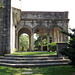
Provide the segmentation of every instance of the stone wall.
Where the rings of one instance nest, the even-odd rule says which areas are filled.
[[[63,11],[65,12],[40,12],[36,11],[38,12],[34,11],[35,12],[31,11],[33,12],[29,11],[31,12],[27,11],[29,12],[23,11],[21,15],[22,15],[22,19],[68,19],[68,12]]]
[[[63,56],[60,52],[60,50],[64,49],[62,48],[67,48],[67,43],[57,43],[57,55],[58,57]]]
[[[4,8],[0,8],[0,14],[1,12],[0,17],[0,55],[3,55],[7,53],[10,53],[12,49],[15,49],[11,47],[13,47],[13,42],[12,43],[11,40],[13,41],[13,36],[15,38],[15,34],[13,35],[13,25],[14,27],[14,34],[15,32],[18,33],[18,31],[22,28],[26,28],[30,29],[31,33],[34,32],[35,32],[35,30],[39,27],[46,29],[47,33],[53,29],[53,27],[57,27],[66,31],[68,31],[68,20],[69,22],[68,16],[68,12],[24,12],[26,11],[22,12],[20,10],[13,8],[12,10],[11,5],[11,0],[1,0],[4,6]],[[33,33],[32,36],[30,37],[33,37]],[[15,41],[18,41],[18,37],[17,40]],[[12,14],[12,15],[9,14],[13,13]],[[10,24],[12,23],[13,21],[13,24]],[[10,22],[11,19],[11,23]],[[14,43],[15,45],[15,42]],[[33,51],[33,48],[32,49]]]
[[[4,8],[0,8],[3,10],[0,10],[0,17],[1,15],[0,20],[1,18],[0,27],[0,31],[1,29],[0,34],[0,40],[1,38],[0,43],[0,55],[4,55],[5,53],[9,53],[10,49],[10,10],[11,4],[11,0],[3,0],[3,4]]]
[[[4,8],[0,7],[0,56],[2,53],[2,48],[3,36],[2,37],[3,33],[3,9]]]

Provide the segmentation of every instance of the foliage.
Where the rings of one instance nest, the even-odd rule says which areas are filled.
[[[41,47],[41,39],[39,35],[37,33],[36,37],[37,35],[37,40],[34,42],[35,46],[36,49],[37,47],[38,51]],[[43,47],[45,47],[43,49],[47,51],[47,47],[46,49],[47,46],[44,45],[47,45],[47,34],[44,34],[43,37],[43,41],[42,39],[43,43]],[[52,42],[52,38],[50,37],[49,36],[49,41]]]
[[[68,56],[71,61],[72,61],[71,64],[75,66],[75,35],[74,34],[63,31],[62,32],[62,33],[68,35],[66,36],[70,36],[71,40],[70,38],[69,43],[66,44],[68,44],[68,48],[63,49],[61,52],[62,54]]]
[[[14,53],[10,54],[12,55],[57,55],[57,53],[55,52],[16,52]]]
[[[23,49],[21,46],[19,49],[19,51],[23,52],[21,51],[27,51],[27,49]]]
[[[75,73],[75,69],[73,68],[71,67],[73,66],[68,66],[70,65],[66,66],[54,66],[42,67],[38,67],[24,68],[16,68],[3,66],[0,66],[0,75],[22,75],[22,72],[28,72],[26,71],[24,70],[26,69],[32,69],[33,74],[30,75],[75,75],[72,73]]]
[[[40,45],[42,44],[40,44],[41,40],[39,36],[38,36],[37,40],[34,42],[35,46],[36,47]]]
[[[47,51],[47,44],[45,45],[43,45],[43,51]]]
[[[52,51],[56,51],[56,42],[51,42],[53,43],[49,43],[49,50]]]
[[[0,0],[0,7],[3,8],[4,8],[2,0]]]
[[[14,53],[18,51],[17,50],[15,47],[13,51]]]
[[[23,35],[23,33],[19,38],[19,47],[21,51],[24,51],[24,49],[28,49],[29,47],[29,37],[27,35]]]

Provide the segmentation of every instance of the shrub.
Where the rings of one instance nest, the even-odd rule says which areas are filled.
[[[41,51],[41,45],[37,46],[33,49],[36,51]]]
[[[67,34],[66,35],[71,37],[70,41],[68,41],[70,42],[66,44],[68,44],[68,48],[66,48],[60,51],[61,53],[62,54],[68,56],[71,61],[72,61],[71,64],[75,66],[75,34],[73,34],[66,32],[62,31],[63,34]]]
[[[53,52],[56,51],[56,42],[51,42],[53,43],[49,43],[49,50]]]
[[[38,51],[38,47],[36,47],[35,46],[34,51]]]
[[[47,51],[47,44],[45,45],[43,45],[43,51]]]

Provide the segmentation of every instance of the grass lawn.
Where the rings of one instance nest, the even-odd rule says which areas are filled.
[[[57,55],[57,52],[14,52],[16,53],[12,53],[11,55]]]
[[[43,67],[43,68],[36,67],[36,68],[12,68],[12,67],[0,66],[0,75],[26,75],[26,74],[22,74],[23,72],[27,72],[27,71],[25,71],[25,69],[32,69],[32,71],[31,72],[33,72],[33,74],[30,74],[30,75],[72,75],[73,73],[75,73],[75,68],[72,68],[73,67],[68,65],[67,66],[49,66],[49,67]],[[28,75],[29,75],[29,74]]]

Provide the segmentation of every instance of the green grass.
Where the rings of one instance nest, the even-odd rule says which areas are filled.
[[[52,66],[40,68],[39,67],[35,68],[27,68],[28,69],[32,69],[33,74],[30,75],[71,75],[75,72],[75,68],[71,68],[73,67],[68,65],[66,66]],[[0,66],[0,75],[22,75],[22,73],[23,72],[28,72],[24,70],[27,69],[25,68],[15,68],[3,66]],[[25,74],[23,74],[23,75],[27,75]],[[28,73],[28,75],[29,75],[29,74]]]
[[[57,55],[57,52],[14,52],[16,53],[12,53],[11,55]]]

